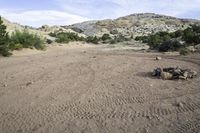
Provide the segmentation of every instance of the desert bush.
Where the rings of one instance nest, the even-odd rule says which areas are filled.
[[[35,49],[41,50],[45,49],[45,47],[44,40],[42,38],[35,34],[29,33],[29,31],[25,29],[22,31],[17,31],[13,33],[12,34],[10,38],[10,48],[15,48],[16,46],[16,44],[21,44],[23,48],[37,48]]]
[[[184,47],[184,45],[183,45],[177,40],[166,40],[168,41],[164,41],[158,48],[158,49],[160,52],[175,51],[179,50],[179,49]]]
[[[184,55],[185,56],[189,54],[191,52],[186,48],[181,48],[179,51],[179,52],[180,55]]]
[[[114,40],[117,42],[121,42],[128,41],[131,39],[124,37],[126,36],[124,36],[120,34],[121,35],[115,36]]]
[[[23,49],[23,45],[18,43],[16,44],[13,43],[12,46],[11,44],[9,48],[12,50],[19,50]]]
[[[11,54],[9,51],[9,37],[7,32],[6,31],[6,26],[4,25],[2,19],[1,21],[1,16],[0,18],[0,55],[6,56],[10,56]]]
[[[193,45],[194,44],[195,45],[200,43],[200,26],[198,25],[192,25],[192,26],[184,30],[183,33],[182,39],[189,45]]]
[[[162,42],[162,38],[158,35],[156,34],[157,35],[153,35],[149,36],[148,41],[148,45],[153,49],[155,49],[159,47],[159,46]]]
[[[69,43],[71,41],[83,41],[86,39],[83,37],[79,37],[78,34],[70,32],[59,32],[61,33],[57,33],[55,37],[57,38],[56,41],[56,42],[61,43]]]
[[[178,30],[170,34],[173,35],[175,35],[171,37],[177,38],[183,36],[183,31],[182,30]]]
[[[157,49],[160,51],[172,51],[177,50],[183,47],[189,46],[193,45],[192,46],[200,43],[200,26],[194,25],[192,25],[192,26],[184,30],[178,30],[174,32],[169,33],[167,32],[158,32],[154,34],[151,34],[147,36],[139,36],[134,39],[137,41],[142,41],[143,43],[147,43],[150,47],[152,49]],[[181,40],[186,43],[185,45],[181,45],[179,41],[173,41],[178,39]]]
[[[96,37],[90,36],[89,35],[86,39],[86,42],[91,43],[98,44],[100,39],[95,36]]]
[[[144,43],[148,43],[148,41],[149,37],[147,36],[139,36],[135,37],[135,40],[138,41],[142,41]]]
[[[114,39],[112,39],[111,41],[110,39],[110,44],[116,44],[118,42]]]
[[[69,39],[68,35],[65,33],[58,33],[56,36],[57,40],[56,38],[56,42],[61,43],[69,43],[70,40]]]
[[[192,30],[197,33],[200,33],[200,25],[191,25]]]
[[[112,39],[111,38],[109,34],[102,34],[104,35],[100,38],[104,41]]]

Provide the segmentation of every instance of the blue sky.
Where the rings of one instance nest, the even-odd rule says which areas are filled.
[[[10,20],[10,21],[17,22],[21,24],[28,25],[36,27],[46,24],[51,25],[67,25],[80,22],[91,20],[105,19],[109,18],[113,19],[122,16],[128,15],[134,13],[141,13],[150,12],[167,15],[184,18],[189,18],[200,19],[200,0],[0,0],[0,15]]]

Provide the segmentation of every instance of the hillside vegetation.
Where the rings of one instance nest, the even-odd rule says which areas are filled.
[[[135,38],[135,40],[140,41],[144,42],[142,43],[147,43],[150,47],[151,49],[155,49],[162,52],[172,51],[176,51],[187,47],[190,46],[195,46],[198,44],[200,44],[200,26],[198,25],[191,25],[191,26],[187,28],[184,30],[178,30],[174,32],[160,32],[153,34],[151,34],[147,36],[139,36]]]
[[[46,46],[45,45],[44,41],[41,37],[36,34],[31,33],[26,29],[25,29],[21,31],[18,30],[14,32],[13,31],[11,35],[10,36],[6,30],[6,26],[4,25],[2,20],[0,16],[0,55],[6,56],[10,56],[13,49],[14,50],[19,50],[23,48],[33,48],[41,50],[45,49]]]
[[[141,13],[122,17],[112,20],[111,19],[95,21],[89,21],[68,26],[51,26],[45,25],[39,28],[35,28],[28,26],[23,26],[16,23],[12,23],[6,19],[2,18],[3,22],[1,22],[1,35],[1,53],[4,53],[4,55],[10,55],[9,51],[16,50],[24,48],[28,48],[45,49],[45,43],[50,44],[55,42],[60,43],[67,43],[75,41],[79,41],[96,44],[111,44],[122,43],[130,45],[135,43],[134,38],[139,41],[146,43],[153,49],[161,51],[175,51],[179,50],[186,51],[182,48],[189,46],[196,46],[199,42],[199,28],[200,22],[199,20],[185,19],[181,19],[173,17],[151,13]]]
[[[7,56],[8,56],[12,53],[9,52],[9,37],[7,32],[6,31],[6,27],[7,26],[3,25],[3,21],[1,20],[1,16],[0,19],[0,55]]]
[[[109,19],[97,21],[91,21],[75,24],[68,26],[64,27],[67,28],[76,29],[76,31],[79,31],[84,34],[88,36],[95,36],[100,37],[104,34],[110,34],[110,36],[117,36],[121,35],[127,37],[131,37],[133,34],[133,37],[140,36],[148,35],[149,34],[153,34],[161,31],[172,32],[179,30],[183,30],[190,26],[191,24],[195,24],[200,23],[200,21],[196,20],[186,19],[181,19],[173,17],[151,13],[140,13],[138,14],[134,14],[122,17],[115,19]]]

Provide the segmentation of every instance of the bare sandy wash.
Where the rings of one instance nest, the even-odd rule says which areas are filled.
[[[45,51],[32,54],[23,54],[7,58],[0,57],[0,133],[94,133],[186,133],[200,133],[200,77],[190,80],[185,81],[181,80],[173,81],[168,81],[155,78],[150,76],[150,72],[156,67],[172,67],[179,66],[183,68],[190,68],[200,73],[200,56],[196,55],[184,57],[165,55],[161,55],[163,59],[159,61],[154,60],[157,54],[143,53],[138,53],[131,51],[120,51],[104,50],[104,48],[95,47],[79,48],[64,48],[61,46]]]

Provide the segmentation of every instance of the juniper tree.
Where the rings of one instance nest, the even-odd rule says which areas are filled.
[[[6,30],[6,26],[4,25],[2,20],[0,15],[0,55],[7,56],[11,55],[11,53],[9,53],[9,38],[8,34]]]

